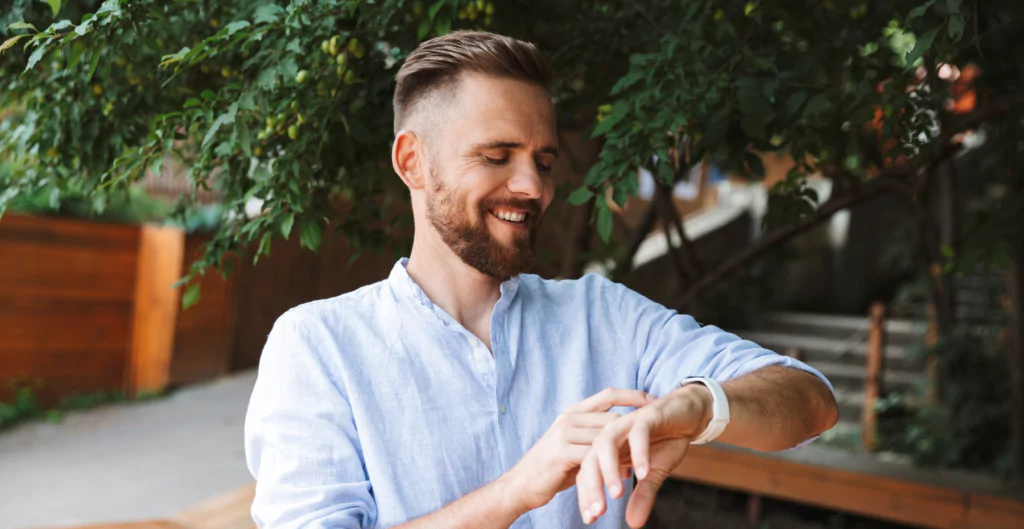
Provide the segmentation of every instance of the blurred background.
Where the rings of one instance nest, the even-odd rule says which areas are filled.
[[[251,528],[252,479],[244,465],[242,422],[264,341],[276,317],[297,304],[344,293],[386,277],[397,258],[408,254],[412,231],[407,192],[389,165],[393,78],[404,57],[422,40],[458,29],[482,29],[531,40],[549,57],[555,72],[562,156],[555,171],[558,194],[543,223],[534,273],[553,279],[600,273],[670,307],[812,364],[835,383],[840,422],[807,449],[762,455],[718,446],[695,448],[664,488],[651,527],[732,528],[1024,528],[1024,85],[1024,5],[1018,0],[463,0],[413,1],[1,0],[0,13],[0,529],[95,526],[219,529]]]

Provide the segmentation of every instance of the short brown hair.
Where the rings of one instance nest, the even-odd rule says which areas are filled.
[[[459,30],[421,43],[408,57],[397,73],[394,97],[394,126],[396,135],[417,103],[428,96],[454,87],[462,73],[470,72],[533,83],[549,91],[552,81],[550,66],[536,47],[531,43],[504,36],[486,32]]]

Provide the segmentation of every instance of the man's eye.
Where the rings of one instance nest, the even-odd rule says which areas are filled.
[[[553,166],[545,164],[537,163],[537,167],[539,171],[543,173],[547,173],[551,172]]]
[[[507,156],[503,158],[495,158],[484,156],[486,162],[492,165],[503,165],[507,163],[509,159]]]

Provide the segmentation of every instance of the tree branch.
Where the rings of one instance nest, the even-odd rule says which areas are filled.
[[[835,213],[873,198],[886,192],[896,192],[911,198],[916,197],[915,189],[905,181],[920,172],[922,168],[919,164],[910,163],[902,166],[888,169],[849,194],[831,199],[811,214],[788,226],[780,228],[763,238],[757,243],[736,254],[705,275],[685,292],[674,305],[678,310],[682,310],[700,294],[737,269],[777,246],[783,244],[826,221]],[[925,164],[923,172],[926,176],[932,172],[935,166],[959,151],[960,145],[949,145],[936,157]]]

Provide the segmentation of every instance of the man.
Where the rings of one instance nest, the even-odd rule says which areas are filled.
[[[547,528],[643,526],[659,487],[682,459],[689,443],[712,440],[763,451],[793,448],[831,427],[838,417],[830,383],[808,366],[665,308],[594,274],[579,280],[551,281],[523,273],[531,263],[533,241],[542,215],[554,196],[550,169],[558,153],[554,110],[547,91],[552,74],[533,45],[488,33],[457,32],[426,42],[411,54],[397,75],[393,167],[410,190],[415,222],[414,244],[409,258],[396,263],[388,279],[345,295],[296,307],[278,319],[265,346],[246,422],[247,462],[258,483],[251,514],[261,528]]]

